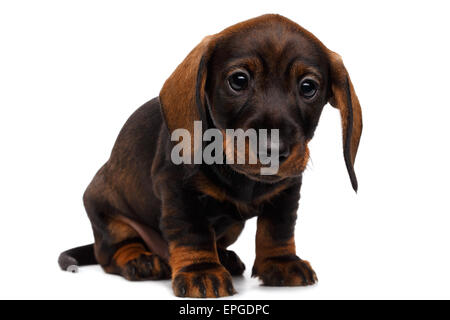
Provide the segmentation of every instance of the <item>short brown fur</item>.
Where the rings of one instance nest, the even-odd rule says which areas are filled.
[[[86,249],[86,255],[94,252],[96,261],[109,273],[119,274],[130,280],[171,279],[175,295],[183,297],[221,297],[235,294],[231,276],[244,274],[245,266],[236,254],[227,248],[237,240],[248,218],[258,217],[255,261],[252,275],[259,277],[264,285],[277,286],[313,285],[318,279],[310,264],[297,256],[294,233],[303,174],[309,159],[308,143],[312,139],[324,106],[329,102],[340,111],[345,161],[354,190],[358,187],[354,166],[362,129],[361,108],[348,72],[339,56],[327,48],[313,35],[292,21],[279,15],[264,15],[235,25],[202,40],[176,69],[164,84],[158,97],[146,103],[131,116],[121,130],[108,161],[98,172],[84,194],[84,204],[93,228],[95,245]],[[224,133],[226,129],[278,129],[281,137],[278,146],[280,150],[278,172],[270,176],[260,175],[261,164],[190,164],[174,165],[170,156],[174,144],[171,140],[172,131],[181,128],[193,133],[194,121],[200,121],[204,129],[215,128]],[[230,77],[237,72],[246,75],[247,87],[236,91],[230,83]],[[81,260],[82,256],[71,256],[66,252],[61,255],[61,266]],[[227,159],[249,156],[229,152],[230,141],[223,140]],[[307,79],[315,91],[313,97],[307,97],[302,86]],[[191,140],[191,153],[196,153],[203,142]]]

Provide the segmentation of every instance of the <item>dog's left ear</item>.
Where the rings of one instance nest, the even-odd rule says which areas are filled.
[[[177,129],[187,129],[194,138],[194,121],[200,121],[204,120],[205,114],[205,108],[204,104],[205,94],[205,85],[207,74],[207,63],[214,47],[216,36],[207,36],[192,50],[166,81],[163,86],[159,96],[163,115],[170,134]],[[194,145],[194,139],[190,140]],[[192,152],[196,152],[192,146]]]
[[[357,152],[362,131],[362,114],[360,104],[351,81],[348,73],[344,65],[341,57],[335,52],[329,51],[330,70],[331,80],[331,95],[329,99],[330,104],[339,110],[341,115],[343,138],[344,158],[353,188],[356,192],[358,188],[358,184],[354,169],[354,164]]]

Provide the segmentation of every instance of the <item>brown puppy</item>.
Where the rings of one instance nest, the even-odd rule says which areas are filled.
[[[309,157],[307,144],[312,138],[323,107],[328,102],[340,110],[342,120],[344,155],[353,188],[358,189],[353,167],[362,129],[361,109],[348,74],[339,56],[328,49],[310,33],[291,21],[279,15],[265,15],[235,25],[215,35],[207,37],[189,54],[165,83],[159,96],[139,108],[126,123],[119,135],[109,160],[99,171],[85,192],[84,203],[93,228],[95,245],[70,250],[60,255],[60,266],[65,269],[72,265],[100,264],[106,272],[121,275],[131,280],[172,278],[174,291],[177,296],[200,297],[220,297],[234,294],[231,275],[241,275],[245,268],[238,256],[226,248],[236,241],[247,219],[257,216],[256,255],[253,272],[265,285],[278,286],[311,285],[318,280],[309,263],[296,255],[294,232],[302,175]],[[187,164],[175,165],[170,158],[172,148],[171,133],[180,127],[194,132],[194,121],[201,121],[204,129],[279,129],[279,169],[276,175],[266,176],[260,175],[261,164]],[[223,141],[227,157],[237,156],[228,151],[229,141]],[[193,144],[193,154],[199,145]]]

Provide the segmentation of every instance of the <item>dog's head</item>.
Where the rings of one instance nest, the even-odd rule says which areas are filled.
[[[339,55],[329,50],[313,35],[295,23],[279,15],[266,15],[234,25],[215,35],[207,37],[189,54],[165,83],[159,95],[166,122],[170,131],[183,127],[193,133],[195,120],[199,120],[224,132],[228,129],[279,129],[279,139],[277,143],[270,142],[270,135],[266,142],[271,149],[277,149],[279,156],[279,169],[275,176],[260,176],[261,163],[251,164],[237,164],[229,165],[235,170],[245,174],[253,179],[272,182],[289,177],[300,175],[305,168],[309,157],[307,144],[312,138],[324,105],[328,102],[340,110],[343,134],[344,157],[353,187],[357,191],[357,182],[353,167],[362,130],[362,119],[360,105],[349,76]],[[224,139],[226,157],[239,157],[238,148],[233,148],[233,154],[229,154],[227,146],[228,140]],[[251,149],[247,147],[246,152],[251,154]]]

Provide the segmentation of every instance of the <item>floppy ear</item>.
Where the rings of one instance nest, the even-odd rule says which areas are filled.
[[[341,115],[343,138],[344,157],[347,169],[349,174],[353,189],[357,192],[358,184],[354,169],[354,164],[362,131],[362,114],[360,104],[347,71],[340,56],[329,50],[329,55],[331,79],[331,96],[329,100],[330,104],[339,110]]]
[[[170,133],[177,129],[186,129],[190,132],[192,145],[193,145],[194,129],[194,121],[204,120],[205,113],[204,100],[205,93],[204,92],[207,73],[206,66],[214,45],[214,36],[208,36],[203,39],[201,43],[196,46],[165,82],[159,96],[161,106],[165,121]],[[192,152],[195,149],[191,148]]]

